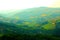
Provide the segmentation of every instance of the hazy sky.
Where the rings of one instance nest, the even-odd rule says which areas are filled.
[[[0,10],[9,10],[9,9],[26,9],[26,8],[41,7],[43,6],[43,7],[46,6],[47,7],[49,6],[49,7],[55,7],[53,5],[57,4],[57,3],[54,2],[59,2],[58,4],[60,3],[59,1],[60,1],[60,0],[0,0]],[[60,5],[57,5],[57,7]],[[51,6],[52,5],[52,6]]]
[[[59,7],[60,9],[60,0],[56,0],[53,4],[48,7]]]

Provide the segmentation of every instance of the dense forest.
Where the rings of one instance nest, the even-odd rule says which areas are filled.
[[[17,10],[12,12],[10,9],[10,11],[6,11],[5,13],[9,12],[8,13],[10,14],[1,14],[4,13],[4,11],[2,12],[0,12],[0,39],[3,40],[11,40],[9,39],[13,40],[11,39],[16,40],[60,40],[60,8],[50,8],[44,7],[41,7],[37,8],[33,8],[21,10]]]

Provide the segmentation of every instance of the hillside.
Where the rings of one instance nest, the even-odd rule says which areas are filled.
[[[21,10],[11,11],[12,12],[6,11],[5,13],[9,12],[8,13],[10,14],[6,14],[5,15],[3,10],[3,12],[0,12],[0,35],[1,34],[5,35],[6,34],[14,34],[12,33],[17,34],[21,34],[19,35],[23,34],[30,35],[34,35],[41,34],[50,36],[51,35],[57,37],[55,36],[60,37],[60,8],[52,8],[44,7],[40,7],[38,8],[33,8]],[[1,13],[2,13],[3,13],[2,15]]]

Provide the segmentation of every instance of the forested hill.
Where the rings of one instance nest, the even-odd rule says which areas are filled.
[[[60,25],[60,8],[52,8],[44,7],[41,7],[37,8],[33,8],[21,10],[17,10],[13,11],[12,10],[8,11],[0,11],[0,28],[3,29],[2,32],[1,31],[0,29],[0,33],[2,33],[4,34],[5,33],[10,33],[8,32],[13,33],[11,32],[17,33],[22,33],[20,34],[25,33],[29,34],[27,33],[31,34],[30,33],[32,34],[37,33],[49,34],[53,34],[51,35],[55,34],[60,35],[60,31],[59,33],[60,29],[59,30]],[[8,14],[4,14],[4,12],[6,13]],[[2,15],[2,13],[3,13],[3,14]],[[12,30],[13,31],[11,31],[11,30]]]

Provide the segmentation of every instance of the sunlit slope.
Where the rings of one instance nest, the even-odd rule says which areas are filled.
[[[48,34],[56,35],[60,35],[60,31],[59,33],[60,29],[60,8],[52,8],[42,7],[38,7],[40,8],[35,8],[27,9],[20,11],[21,10],[17,10],[14,12],[15,11],[8,13],[10,14],[2,14],[3,12],[0,13],[1,14],[1,15],[0,16],[0,33],[4,34],[7,33],[13,33],[20,34],[18,33],[25,34],[23,33],[28,34],[35,34],[39,33],[43,34],[47,34],[50,35]],[[8,12],[7,10],[6,13]],[[16,12],[16,13],[15,14],[15,12]],[[12,16],[12,14],[13,14],[13,15]]]

